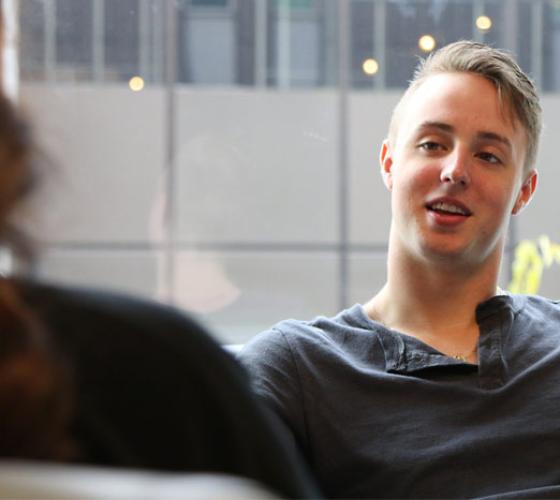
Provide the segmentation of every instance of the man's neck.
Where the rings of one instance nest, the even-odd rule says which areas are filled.
[[[422,263],[393,255],[388,264],[388,280],[383,289],[366,304],[366,311],[371,318],[381,322],[388,327],[418,338],[428,344],[447,354],[476,357],[472,354],[478,338],[479,331],[475,315],[476,305],[497,294],[497,278],[500,261],[500,254],[482,265],[462,268],[443,264],[439,266],[432,263]]]

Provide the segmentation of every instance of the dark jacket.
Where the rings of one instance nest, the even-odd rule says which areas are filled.
[[[248,377],[238,362],[190,318],[171,307],[114,293],[72,289],[27,283],[21,287],[24,300],[47,328],[55,350],[69,367],[75,389],[75,415],[72,432],[81,452],[80,463],[171,471],[215,471],[252,478],[283,497],[316,497],[318,493],[298,457],[283,438],[283,429],[260,407],[249,388]]]

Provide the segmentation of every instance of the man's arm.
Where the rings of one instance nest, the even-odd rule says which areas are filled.
[[[278,329],[274,328],[258,335],[251,340],[238,355],[240,359],[250,373],[252,386],[256,394],[264,403],[278,425],[286,428],[288,432],[293,438],[291,445],[309,458],[308,449],[306,423],[303,401],[303,394],[296,361],[285,334]]]

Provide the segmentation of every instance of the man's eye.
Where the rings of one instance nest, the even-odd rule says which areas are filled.
[[[436,151],[442,149],[442,145],[432,141],[428,141],[421,143],[419,146],[420,149],[427,151]]]
[[[491,153],[487,152],[482,152],[477,155],[477,156],[484,161],[488,163],[495,164],[500,164],[503,162],[497,156]]]

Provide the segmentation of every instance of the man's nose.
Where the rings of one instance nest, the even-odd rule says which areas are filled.
[[[457,151],[455,153],[446,158],[446,161],[442,169],[440,179],[442,183],[456,184],[462,187],[467,187],[471,183],[470,172],[470,161],[471,159],[469,153]]]

